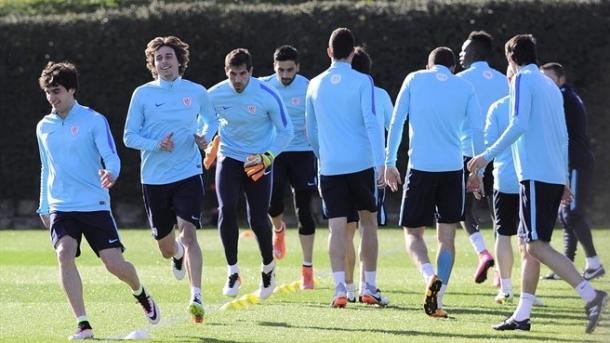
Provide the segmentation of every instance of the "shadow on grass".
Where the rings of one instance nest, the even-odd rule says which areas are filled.
[[[254,343],[258,341],[250,341],[242,339],[238,341],[232,340],[227,340],[208,337],[188,336],[176,336],[175,339],[180,342],[190,342],[213,343],[237,343],[241,342]],[[147,342],[167,342],[167,340],[147,340]]]
[[[325,331],[338,331],[354,333],[372,333],[391,334],[401,336],[416,336],[441,337],[471,339],[482,339],[487,340],[493,337],[494,341],[511,340],[519,339],[523,341],[532,340],[536,341],[547,340],[555,342],[573,342],[573,339],[565,339],[554,336],[548,336],[530,335],[526,333],[518,332],[507,332],[505,336],[501,333],[490,330],[490,334],[464,334],[452,332],[450,333],[443,333],[426,331],[404,330],[360,329],[356,329],[336,327],[327,327],[294,325],[284,322],[278,322],[260,321],[257,325],[269,327],[278,327],[294,329],[314,330]],[[595,342],[590,340],[585,340],[582,342]]]

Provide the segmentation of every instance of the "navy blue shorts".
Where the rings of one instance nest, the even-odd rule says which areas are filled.
[[[284,197],[286,186],[290,185],[292,192],[313,192],[317,191],[318,184],[317,179],[317,159],[312,151],[297,151],[295,152],[283,152],[274,159],[272,168],[273,182],[271,200],[269,210],[269,214],[273,217],[280,215],[284,212]]]
[[[143,184],[142,188],[146,212],[153,236],[157,240],[161,240],[172,232],[174,226],[177,222],[177,217],[191,223],[198,229],[201,227],[201,216],[203,204],[204,190],[202,175],[197,175],[172,183],[161,185],[155,185]]]
[[[519,211],[520,221],[518,235],[527,242],[539,240],[547,242],[551,241],[552,234],[555,224],[564,189],[564,185],[547,183],[533,180],[520,181],[520,207]]]
[[[357,210],[355,208],[351,208],[347,216],[347,223],[358,222],[360,218],[359,219],[359,214]],[[326,205],[323,199],[322,200],[323,218],[328,220],[327,210]]]
[[[377,212],[377,192],[374,168],[370,168],[365,170],[353,173],[336,175],[320,175],[320,189],[326,210],[326,217],[331,218],[348,217],[356,211],[365,210],[372,212]]]
[[[512,236],[517,234],[519,223],[519,194],[515,194],[503,193],[494,189],[493,194],[493,207],[495,216],[495,228],[497,233],[504,236]]]
[[[462,217],[464,209],[464,198],[465,194],[463,174],[463,170],[440,172],[430,172],[408,169],[406,177],[406,184],[404,188],[399,225],[409,228],[415,228],[428,226],[432,226],[434,222],[435,216],[438,223],[456,223],[460,221]]]
[[[81,240],[83,235],[96,255],[99,257],[99,251],[110,248],[120,248],[123,252],[125,249],[121,241],[115,221],[110,211],[70,212],[55,211],[50,214],[50,229],[52,244],[56,250],[59,241],[63,236],[67,235],[75,239],[78,243],[76,257],[80,256],[81,252],[80,247]]]

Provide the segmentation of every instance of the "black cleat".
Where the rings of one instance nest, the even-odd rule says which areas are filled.
[[[588,322],[586,328],[586,333],[592,333],[595,329],[598,324],[602,314],[606,307],[608,300],[608,295],[605,291],[596,290],[596,297],[590,302],[586,304],[585,309],[586,314]]]
[[[140,295],[134,295],[138,302],[142,307],[144,311],[146,317],[148,321],[152,324],[157,324],[160,320],[160,314],[159,309],[152,296],[148,295],[144,288],[143,288]]]
[[[434,274],[428,283],[426,288],[426,292],[423,306],[424,310],[427,315],[431,316],[435,313],[438,307],[437,299],[437,295],[440,290],[442,286],[442,281]]]
[[[540,278],[543,280],[561,280],[561,277],[555,273],[553,272],[552,272]]]
[[[503,322],[491,327],[495,330],[502,331],[516,330],[523,331],[530,331],[531,327],[531,323],[529,318],[521,321],[516,321],[512,316],[508,318]]]

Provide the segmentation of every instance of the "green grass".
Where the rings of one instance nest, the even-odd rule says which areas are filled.
[[[328,308],[333,289],[326,246],[327,230],[319,229],[315,249],[315,269],[321,285],[314,291],[275,294],[261,305],[254,305],[242,310],[218,310],[228,300],[220,294],[226,275],[223,250],[216,230],[208,229],[199,232],[199,241],[204,251],[204,300],[206,304],[206,320],[202,326],[191,323],[186,311],[189,294],[187,282],[174,280],[167,261],[162,259],[154,242],[147,230],[122,230],[122,238],[128,249],[124,255],[136,265],[142,281],[159,303],[163,320],[154,327],[147,323],[126,286],[107,273],[87,245],[83,242],[83,255],[77,260],[83,281],[88,315],[98,339],[110,341],[120,339],[135,329],[149,332],[149,341],[158,342],[408,342],[486,342],[490,341],[513,342],[551,341],[556,342],[607,342],[610,338],[610,321],[603,319],[594,335],[584,335],[585,320],[582,301],[566,283],[559,281],[540,281],[538,294],[547,305],[533,310],[532,332],[495,332],[489,327],[511,313],[515,305],[500,306],[492,302],[497,291],[489,281],[480,286],[471,281],[477,258],[463,231],[459,231],[457,237],[458,256],[444,304],[452,319],[436,320],[427,317],[420,306],[424,285],[421,277],[405,252],[402,230],[388,229],[380,231],[379,285],[392,301],[390,306],[384,309],[351,304],[343,311]],[[75,322],[57,278],[57,265],[46,231],[0,231],[0,342],[62,342],[74,330]],[[254,291],[258,284],[260,259],[255,239],[243,237],[240,241],[240,267],[242,271],[242,294]],[[278,283],[288,283],[300,279],[300,251],[296,230],[289,230],[287,240],[288,256],[278,264]],[[610,238],[607,230],[596,230],[594,236],[605,266],[610,266]],[[610,291],[609,276],[594,282],[595,287]],[[434,233],[428,229],[427,234],[431,257],[435,252]],[[514,270],[514,283],[518,285],[518,261]],[[489,245],[492,239],[489,229],[483,233]],[[555,234],[555,243],[560,245],[561,235],[559,229]],[[582,253],[579,249],[578,267],[583,267]]]

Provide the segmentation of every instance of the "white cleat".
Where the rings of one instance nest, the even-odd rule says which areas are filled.
[[[378,288],[372,288],[367,283],[361,294],[362,303],[370,305],[378,305],[383,307],[387,306],[390,302],[389,298],[383,295]]]
[[[499,291],[499,292],[495,298],[495,302],[498,304],[505,304],[512,303],[513,301],[513,294],[509,293],[504,293],[501,291]]]
[[[241,284],[241,281],[238,273],[234,273],[230,275],[229,275],[225,284],[223,288],[223,295],[231,297],[236,297],[239,293],[240,288]]]
[[[71,341],[78,340],[93,339],[94,335],[92,329],[81,329],[79,328],[76,332],[75,334],[69,336],[67,339]]]
[[[275,267],[268,273],[261,272],[261,281],[259,290],[257,291],[257,295],[263,300],[269,297],[273,292],[276,286]]]

